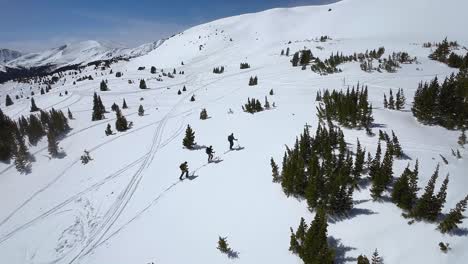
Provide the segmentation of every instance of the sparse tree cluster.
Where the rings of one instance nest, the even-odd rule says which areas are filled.
[[[441,43],[434,44],[438,47],[429,55],[430,59],[438,61],[444,63],[453,68],[457,68],[466,69],[468,68],[468,52],[464,57],[450,50],[459,46],[457,42],[449,42],[446,37]],[[425,47],[431,47],[432,45],[430,43],[425,45]]]
[[[331,93],[327,89],[320,98],[322,103],[317,108],[317,115],[322,120],[335,120],[342,125],[353,128],[365,128],[369,133],[373,121],[372,110],[372,105],[369,104],[368,99],[368,93],[367,86],[362,87],[362,89],[358,83],[356,90],[354,86],[350,92],[349,87],[346,92],[333,90]]]
[[[224,73],[224,66],[219,66],[221,67],[217,67],[213,69],[213,73],[217,74],[221,74]]]
[[[250,68],[250,65],[247,63],[240,63],[240,69],[246,69]]]
[[[404,95],[403,89],[399,88],[397,93],[396,94],[396,101],[395,98],[394,98],[392,89],[390,89],[389,94],[388,100],[387,101],[387,96],[388,95],[384,94],[384,99],[383,104],[385,109],[386,108],[393,110],[403,110],[405,107],[406,99]]]
[[[258,80],[257,76],[253,77],[250,77],[249,82],[249,86],[253,86],[258,85]]]
[[[252,98],[253,99],[248,98],[248,102],[244,105],[242,107],[243,111],[253,114],[259,112],[264,111],[264,108],[258,99]]]

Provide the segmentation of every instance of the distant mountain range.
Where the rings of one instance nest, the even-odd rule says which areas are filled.
[[[165,40],[161,40],[141,45],[135,48],[115,47],[109,44],[104,44],[100,42],[92,40],[77,42],[46,50],[41,52],[25,54],[24,55],[18,52],[4,49],[5,50],[0,50],[0,60],[5,68],[29,68],[48,67],[52,70],[66,66],[86,64],[94,61],[107,60],[117,58],[132,58],[144,55],[159,47]]]
[[[22,56],[22,53],[18,51],[7,49],[0,49],[0,64],[4,64],[21,56]]]

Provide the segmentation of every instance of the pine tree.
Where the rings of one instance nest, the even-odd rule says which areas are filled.
[[[395,108],[395,103],[392,90],[390,88],[390,92],[388,104],[388,108],[394,110]]]
[[[203,120],[209,119],[208,118],[207,110],[204,108],[203,108],[200,113],[200,119]]]
[[[446,201],[447,191],[449,180],[449,175],[447,175],[442,184],[440,189],[435,198],[435,206],[433,207],[433,211],[434,210],[432,214],[435,220],[442,211],[443,208]]]
[[[182,94],[181,90],[178,90],[177,94],[180,95]]]
[[[219,236],[218,244],[217,249],[221,251],[221,252],[225,254],[228,254],[233,251],[232,250],[229,246],[227,241],[227,237],[223,237]]]
[[[6,96],[6,100],[5,105],[8,106],[13,105],[14,104],[12,100],[8,94]]]
[[[186,86],[184,84],[182,91],[185,91],[183,92],[187,91]]]
[[[54,158],[58,156],[58,144],[54,130],[49,128],[47,135],[48,143],[48,151],[51,156],[52,157]]]
[[[16,132],[16,144],[17,148],[16,148],[14,156],[15,156],[15,160],[14,163],[17,170],[21,173],[28,173],[30,170],[30,154],[27,148],[23,137],[20,133]]]
[[[264,107],[265,109],[269,109],[270,108],[270,104],[266,96],[265,97],[265,102]]]
[[[147,89],[146,83],[144,79],[141,79],[140,81],[139,88],[142,89]]]
[[[31,114],[28,121],[26,121],[23,116],[22,119],[21,123],[24,128],[25,131],[28,136],[29,141],[32,145],[36,145],[39,140],[46,134],[44,128],[44,127],[41,122],[37,117],[36,115],[32,114]]]
[[[123,99],[122,109],[128,109],[128,107],[125,99]]]
[[[152,66],[150,70],[151,74],[155,74],[156,72],[156,67]]]
[[[462,147],[464,147],[465,144],[467,144],[467,139],[465,131],[465,129],[462,129],[462,131],[458,139],[458,144]]]
[[[119,109],[119,106],[114,102],[111,107],[111,110],[115,112],[116,111]]]
[[[406,99],[404,95],[403,89],[400,88],[397,93],[396,95],[396,99],[395,106],[397,110],[401,110],[404,109],[405,103],[406,103]]]
[[[384,101],[383,102],[384,108],[388,108],[388,102],[386,96],[386,94],[384,94]]]
[[[357,259],[357,264],[370,264],[369,260],[368,259],[365,255],[359,255]]]
[[[463,214],[465,211],[467,206],[468,198],[468,194],[467,196],[456,204],[455,208],[451,209],[449,214],[444,218],[442,222],[438,225],[438,229],[443,233],[447,233],[453,231],[453,230],[458,228],[458,225],[462,223],[464,218]]]
[[[380,170],[381,149],[381,145],[379,140],[375,156],[369,169],[369,175],[371,178],[372,179],[376,178]]]
[[[271,158],[270,163],[272,168],[272,172],[273,182],[280,182],[281,180],[279,173],[279,169],[277,164],[275,162],[273,158]]]
[[[116,125],[115,123],[116,130],[120,132],[125,131],[128,129],[128,123],[126,119],[123,115],[119,108],[116,112]]]
[[[103,79],[100,84],[100,91],[107,91],[109,90],[107,84]]]
[[[438,177],[439,169],[439,165],[437,165],[436,169],[430,179],[425,188],[425,192],[417,202],[413,211],[413,215],[417,218],[420,218],[429,220],[434,221],[438,215],[437,208],[437,199],[434,195],[435,183]],[[433,215],[436,211],[437,215]]]
[[[383,264],[383,261],[381,257],[380,257],[377,249],[376,248],[372,256],[371,263],[372,264]]]
[[[306,233],[303,245],[303,258],[304,263],[317,264],[330,264],[334,263],[335,254],[334,250],[329,247],[327,239],[327,217],[324,209],[318,208],[314,219]]]
[[[43,88],[41,86],[40,94],[43,95],[45,94],[45,92]]]
[[[393,153],[396,157],[401,158],[403,156],[403,152],[400,144],[398,139],[393,130],[392,131],[392,143]]]
[[[195,100],[195,95],[192,95],[191,99],[189,100],[192,102],[196,101]]]
[[[190,126],[191,125],[188,125],[186,131],[185,136],[183,140],[183,146],[187,148],[188,149],[193,149],[194,145],[196,144],[195,141],[195,133]]]
[[[286,50],[286,56],[289,56],[290,52],[290,48],[288,47]]]
[[[71,112],[69,108],[68,109],[68,118],[72,120],[73,118],[72,112]]]
[[[105,118],[103,110],[101,105],[102,101],[100,104],[99,98],[96,93],[94,93],[93,100],[93,106],[92,121],[96,121],[101,120]]]
[[[112,128],[111,130],[111,125],[109,124],[107,124],[107,127],[105,131],[106,136],[112,135],[113,133]]]
[[[36,105],[34,99],[35,98],[31,98],[31,107],[30,112],[34,112],[39,111],[39,109]]]
[[[413,194],[410,185],[410,178],[413,173],[407,166],[402,174],[395,182],[392,193],[392,201],[399,207],[405,210],[411,210],[416,199]]]
[[[360,177],[364,167],[365,157],[365,150],[362,150],[362,148],[359,139],[357,139],[357,146],[356,155],[353,172],[353,178],[354,184],[356,187],[360,180]]]
[[[144,109],[142,105],[140,104],[139,108],[138,109],[138,114],[139,116],[143,116],[144,114]]]
[[[298,66],[299,60],[299,52],[296,52],[296,54],[295,52],[291,61],[293,67],[294,67]]]

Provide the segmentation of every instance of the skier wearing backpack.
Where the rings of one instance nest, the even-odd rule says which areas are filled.
[[[234,136],[232,132],[231,135],[228,136],[228,140],[230,144],[230,150],[233,150],[234,140],[237,141],[237,140]]]
[[[207,148],[206,151],[206,152],[208,156],[208,162],[210,163],[213,159],[213,155],[215,152],[213,151],[213,147],[211,146]]]
[[[180,169],[182,173],[181,174],[179,178],[181,181],[185,173],[185,177],[187,178],[189,174],[188,165],[187,161],[186,161],[180,165]]]

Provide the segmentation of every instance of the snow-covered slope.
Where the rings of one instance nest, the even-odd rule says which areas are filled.
[[[147,54],[149,52],[157,48],[165,40],[161,40],[154,42],[145,44],[133,49],[122,47],[114,47],[113,45],[105,44],[95,41],[90,40],[86,41],[68,44],[42,52],[26,54],[7,63],[7,67],[20,67],[27,68],[43,66],[52,66],[56,68],[69,65],[81,64],[101,60],[106,60],[119,57],[131,58]]]
[[[0,49],[0,64],[3,64],[7,62],[17,58],[21,56],[22,55],[21,52],[13,50],[7,49]]]
[[[408,158],[394,162],[394,176],[398,177],[406,166],[419,160],[419,187],[423,189],[436,166],[440,162],[440,175],[451,174],[444,214],[467,194],[468,150],[457,145],[458,132],[418,123],[410,112],[412,97],[419,82],[446,76],[457,70],[427,58],[431,50],[421,46],[426,41],[456,40],[463,46],[468,46],[468,20],[464,19],[468,3],[462,0],[346,0],[332,5],[277,9],[222,19],[191,28],[161,43],[137,48],[134,54],[147,54],[111,65],[113,72],[123,72],[122,78],[90,66],[77,76],[67,75],[54,85],[50,93],[39,95],[40,85],[9,82],[0,86],[1,103],[6,95],[28,97],[34,91],[36,104],[43,109],[70,110],[75,118],[69,122],[73,130],[58,143],[67,155],[59,159],[49,158],[46,139],[29,148],[35,158],[30,175],[20,175],[13,163],[0,165],[0,263],[55,263],[60,264],[143,263],[301,263],[300,259],[289,252],[290,227],[296,228],[302,216],[310,223],[315,213],[308,211],[306,202],[285,196],[279,184],[272,183],[270,157],[281,162],[285,144],[292,145],[307,123],[314,132],[317,126],[315,96],[322,89],[344,89],[359,82],[369,87],[369,99],[374,108],[375,130],[395,131]],[[465,263],[468,257],[467,220],[456,235],[442,235],[432,223],[416,222],[411,225],[401,215],[402,211],[391,202],[371,200],[368,187],[354,192],[355,209],[350,217],[329,223],[328,233],[337,249],[337,263],[355,263],[359,254],[370,256],[377,247],[387,263]],[[290,57],[280,55],[281,50],[311,49],[314,55],[324,59],[333,52],[356,53],[385,46],[385,57],[393,52],[404,51],[418,58],[419,64],[403,64],[396,73],[363,72],[357,62],[339,65],[344,72],[321,76],[309,70],[291,67]],[[39,54],[23,61],[26,65],[59,62],[63,64],[77,63],[104,56],[106,48],[95,42],[86,42]],[[91,122],[93,94],[97,90],[108,110],[114,102],[120,105],[125,98],[129,108],[121,111],[133,125],[132,129],[107,136],[103,133],[109,123],[114,131],[115,113],[109,112],[104,120]],[[198,145],[213,146],[221,162],[207,164],[205,150],[190,151],[181,147],[186,125],[192,125]],[[367,136],[364,130],[343,129],[348,146],[355,150],[357,137],[368,152],[375,153],[378,138]],[[382,107],[383,94],[401,87],[408,98],[405,111],[391,111]],[[251,97],[263,100],[265,96],[278,107],[253,115],[242,112],[241,106]],[[13,118],[29,115],[30,100],[23,97],[1,111]],[[231,247],[240,252],[239,259],[229,260],[216,249],[218,236],[227,236]],[[179,182],[179,164],[187,160],[193,177]],[[227,152],[227,135],[233,132],[243,150]],[[85,149],[89,150],[93,159],[88,165],[81,164],[80,157]],[[451,250],[446,254],[441,252],[438,245],[441,241],[450,243]],[[210,118],[202,121],[198,118],[201,108],[206,108]],[[110,92],[99,92],[101,80],[107,80]],[[259,86],[247,86],[250,76],[258,76]],[[163,77],[161,70],[171,73],[174,67],[177,73],[174,78]],[[224,74],[212,74],[213,67],[225,66]],[[140,90],[137,85],[142,78],[150,89]],[[452,157],[451,149],[459,149],[463,158]],[[239,63],[248,62],[252,68],[240,70]],[[333,39],[325,42],[315,40],[326,34]],[[137,115],[140,104],[146,109],[143,116]],[[76,81],[82,77],[91,75],[95,80]],[[159,69],[156,74],[149,73],[151,65]],[[439,155],[446,157],[449,164],[444,163]],[[178,95],[185,85],[188,91]]]

